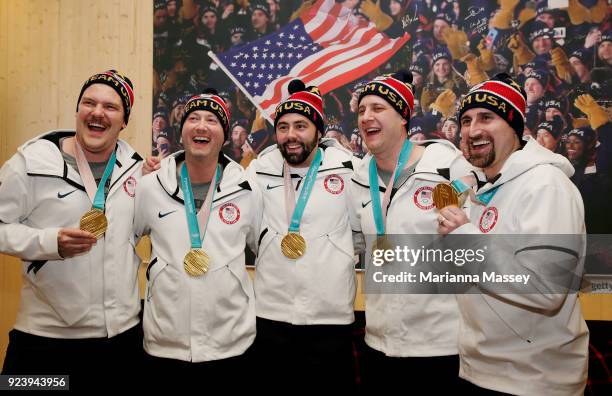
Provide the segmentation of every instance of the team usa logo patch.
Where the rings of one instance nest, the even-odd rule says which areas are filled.
[[[336,195],[341,193],[344,189],[344,181],[339,175],[333,174],[326,177],[324,181],[324,186],[326,190],[330,193]]]
[[[131,197],[135,197],[135,193],[136,185],[137,183],[135,178],[131,176],[124,181],[123,186],[124,189],[127,194]]]
[[[497,208],[493,207],[488,207],[483,213],[480,218],[479,227],[481,232],[486,233],[493,229],[497,222],[499,217]]]
[[[433,209],[435,205],[433,199],[433,188],[428,186],[424,186],[417,189],[414,194],[413,198],[415,205],[419,208],[423,210],[428,210]]]
[[[226,203],[219,208],[219,215],[222,221],[227,224],[235,224],[240,218],[240,211],[238,207],[233,203]]]

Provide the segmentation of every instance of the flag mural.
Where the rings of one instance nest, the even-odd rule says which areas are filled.
[[[256,40],[222,53],[210,55],[213,59],[266,116],[270,120],[276,106],[287,94],[287,88],[290,81],[296,78],[303,80],[305,84],[318,86],[322,94],[329,92],[354,80],[368,73],[384,63],[410,39],[409,33],[393,39],[381,32],[370,22],[360,22],[351,10],[332,0],[319,0],[308,12],[273,33]]]

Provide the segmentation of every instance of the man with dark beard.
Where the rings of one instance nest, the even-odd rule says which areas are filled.
[[[462,270],[470,274],[482,274],[483,271],[509,274],[524,272],[532,274],[529,283],[495,288],[477,280],[471,292],[457,296],[461,317],[459,337],[460,377],[468,381],[462,393],[480,395],[501,392],[519,395],[582,395],[586,386],[588,358],[588,329],[582,315],[575,285],[568,284],[580,279],[584,263],[584,247],[581,242],[585,232],[583,203],[579,192],[569,178],[575,171],[566,158],[543,147],[534,140],[522,141],[527,100],[525,91],[507,74],[499,74],[493,78],[473,87],[462,101],[458,115],[464,149],[470,163],[478,168],[478,188],[468,215],[462,209],[447,207],[440,211],[438,232],[443,235],[471,235],[475,240],[493,234],[515,235],[514,239],[505,236],[504,243],[514,243],[520,235],[528,235],[529,241],[522,242],[506,255],[500,255],[496,246],[487,257],[486,267],[465,265]],[[548,235],[547,243],[539,242]]]
[[[249,181],[262,195],[262,219],[259,237],[259,253],[256,261],[257,273],[255,279],[257,334],[255,346],[261,371],[257,377],[263,389],[285,390],[298,384],[306,385],[309,390],[326,389],[350,391],[354,384],[354,375],[351,328],[354,318],[353,306],[356,288],[354,269],[354,251],[349,217],[347,187],[353,171],[354,156],[334,139],[320,139],[325,130],[322,99],[316,87],[306,87],[302,81],[294,80],[289,85],[290,97],[276,108],[275,129],[277,145],[264,150],[248,167]]]

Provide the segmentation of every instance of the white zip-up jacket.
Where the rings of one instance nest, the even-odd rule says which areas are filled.
[[[176,164],[184,160],[184,150],[164,159],[158,171],[144,177],[138,187],[134,225],[136,236],[149,235],[152,243],[151,261],[146,272],[147,284],[143,324],[145,350],[153,356],[196,362],[216,360],[240,355],[253,343],[255,336],[255,305],[252,283],[246,270],[244,250],[247,242],[254,250],[260,216],[258,195],[253,193],[251,185],[245,180],[243,168],[220,152],[219,162],[224,168],[222,179],[215,193],[202,248],[206,251],[210,259],[208,272],[198,277],[189,276],[183,266],[183,261],[191,246],[181,183],[177,177]]]
[[[365,341],[371,347],[393,357],[419,357],[452,355],[458,353],[457,339],[459,322],[459,314],[455,295],[433,294],[365,294],[366,332]],[[411,235],[422,234],[437,235],[437,222],[438,212],[434,206],[431,194],[435,186],[469,174],[472,168],[459,151],[449,141],[436,140],[423,142],[425,149],[413,173],[392,193],[387,213],[386,234],[402,234],[407,241]],[[377,234],[372,210],[369,180],[369,166],[373,157],[368,154],[356,170],[350,188],[354,223],[351,227],[373,237]],[[386,189],[385,184],[379,177],[381,203]],[[371,247],[367,247],[366,254],[371,254]]]
[[[288,231],[288,222],[286,218],[282,154],[275,145],[265,150],[248,166],[249,181],[257,185],[262,195],[262,208],[263,216],[259,241],[259,252],[256,262],[257,270],[255,281],[257,317],[299,325],[332,324],[351,324],[354,320],[354,300],[356,291],[352,232],[349,220],[347,187],[358,159],[332,139],[322,139],[319,147],[323,148],[323,159],[301,221],[300,233],[307,243],[305,254],[296,260],[287,259],[281,251],[281,241]],[[291,175],[298,199],[304,180],[296,175]]]
[[[485,293],[459,295],[458,299],[461,315],[460,343],[461,377],[485,388],[518,395],[582,395],[586,384],[588,360],[588,330],[582,315],[577,293],[553,294],[522,293],[497,295],[493,289]],[[500,171],[501,175],[493,184],[489,183],[479,190],[479,194],[498,187],[497,192],[487,206],[473,205],[470,210],[471,222],[455,230],[453,234],[539,234],[546,235],[567,234],[580,235],[585,234],[583,203],[579,192],[569,178],[574,170],[567,159],[540,146],[535,139],[531,139],[523,149],[511,154]],[[556,271],[574,271],[577,280],[582,275],[584,251],[576,251],[574,256],[568,252],[573,246],[540,246],[536,248],[527,246],[516,253],[514,261],[496,262],[490,258],[485,266],[487,271],[507,272],[516,265],[523,269],[521,273],[529,273],[538,290],[545,291]]]
[[[60,228],[79,228],[80,217],[92,207],[78,172],[64,162],[59,146],[60,138],[75,136],[75,131],[62,130],[48,132],[25,143],[12,158],[7,161],[0,171],[0,251],[21,258],[23,279],[20,307],[14,328],[35,335],[54,338],[87,338],[112,337],[136,325],[140,308],[137,277],[140,260],[135,253],[131,238],[135,188],[141,174],[142,159],[126,142],[118,140],[116,154],[117,161],[113,170],[105,206],[108,228],[105,234],[88,253],[63,260],[58,253],[57,235]]]

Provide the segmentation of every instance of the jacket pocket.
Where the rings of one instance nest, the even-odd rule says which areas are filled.
[[[53,309],[68,326],[72,326],[87,316],[91,303],[91,290],[90,286],[91,278],[91,259],[89,254],[58,261],[50,261],[37,268],[29,268],[35,263],[24,262],[24,270],[26,279],[31,283],[37,296],[51,306]]]
[[[275,231],[269,227],[265,227],[261,233],[259,237],[258,252],[256,261],[256,265],[265,255],[267,250],[279,234],[279,233]]]
[[[207,285],[206,297],[211,303],[207,309],[206,324],[210,336],[219,348],[226,349],[231,347],[247,337],[254,335],[255,329],[255,319],[254,296],[252,285],[246,270],[241,262],[233,262],[205,276],[211,275]]]
[[[158,257],[152,259],[146,272],[147,280],[147,286],[144,316],[144,327],[147,338],[151,336],[157,339],[167,339],[169,335],[175,334],[181,323],[181,317],[182,309],[179,303],[180,278],[175,268]]]

